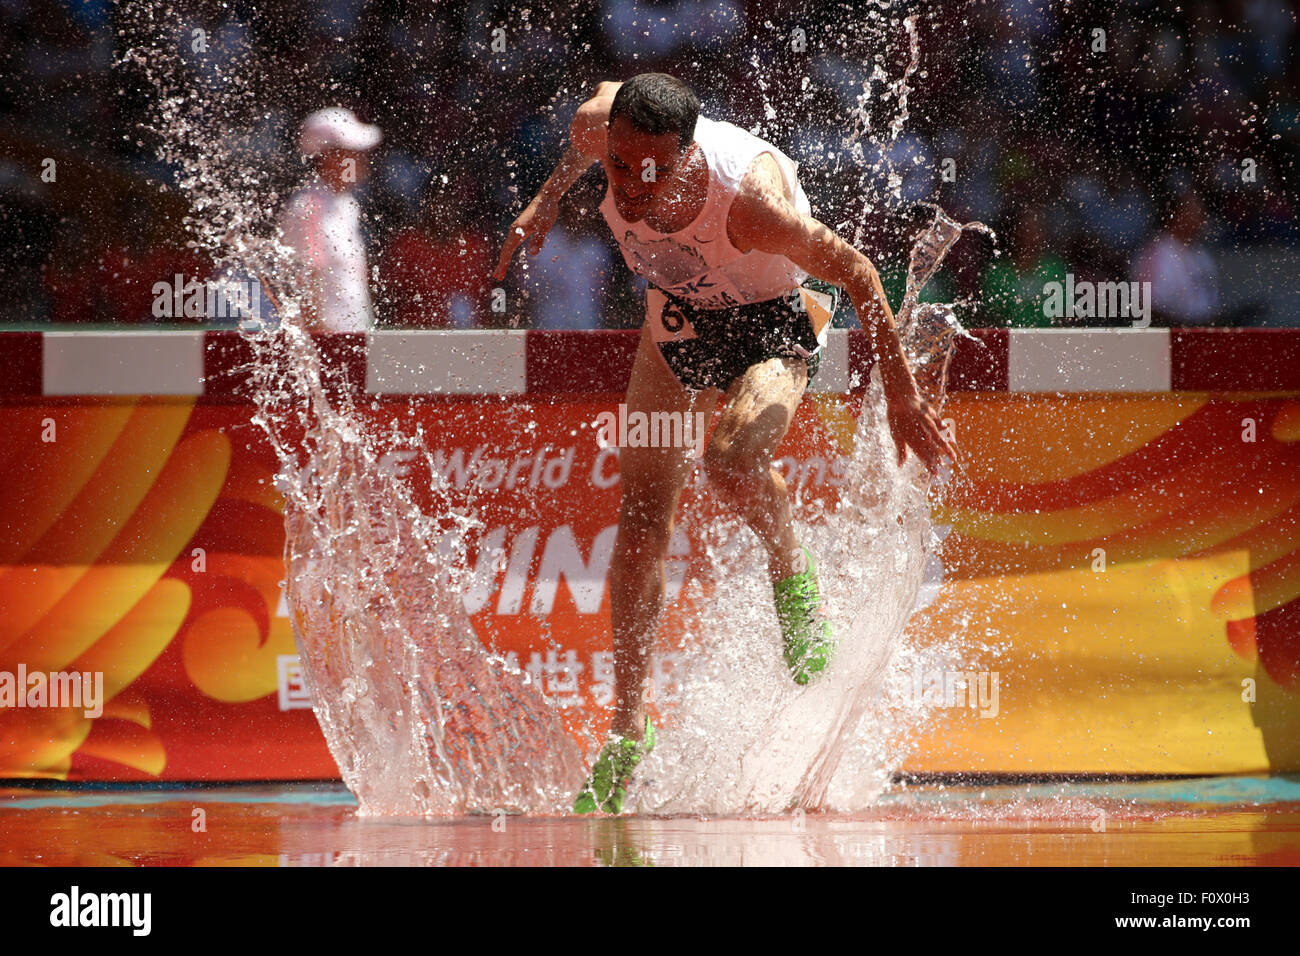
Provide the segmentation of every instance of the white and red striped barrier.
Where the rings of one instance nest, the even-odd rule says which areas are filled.
[[[951,391],[1043,393],[1064,392],[1300,391],[1300,329],[1140,329],[1035,330],[975,329],[975,341],[959,340],[950,375]],[[503,394],[620,393],[626,388],[637,343],[637,331],[389,331],[318,335],[316,339],[328,367],[344,372],[356,392],[374,396]],[[252,356],[243,336],[233,331],[82,331],[0,332],[0,399],[126,395],[191,396],[214,402],[247,400],[246,372],[239,370]],[[865,383],[873,359],[865,332],[833,329],[813,391],[847,392]]]

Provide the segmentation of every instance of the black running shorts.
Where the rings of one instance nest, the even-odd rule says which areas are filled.
[[[807,364],[809,382],[815,375],[820,363],[820,347],[798,289],[776,299],[721,309],[701,309],[651,286],[646,295],[663,297],[648,300],[647,321],[652,323],[651,334],[670,369],[685,387],[696,390],[714,387],[724,391],[753,365],[775,357],[803,358]],[[830,312],[832,317],[841,300],[839,288],[811,277],[803,282],[803,288],[831,297]]]

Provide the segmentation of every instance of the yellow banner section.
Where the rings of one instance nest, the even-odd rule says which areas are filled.
[[[1165,397],[970,396],[949,409],[972,467],[937,515],[954,528],[942,549],[948,580],[935,603],[914,617],[909,633],[918,645],[961,658],[946,671],[913,674],[912,691],[933,705],[936,716],[905,766],[912,772],[1075,773],[1167,773],[1272,772],[1300,770],[1300,530],[1296,506],[1300,469],[1294,432],[1285,428],[1298,403],[1285,397],[1172,395]]]
[[[936,723],[906,767],[913,771],[1189,773],[1265,771],[1300,768],[1300,698],[1272,682],[1257,663],[1235,654],[1223,637],[1223,624],[1208,609],[1214,593],[1227,581],[1248,571],[1244,552],[1204,559],[1113,565],[1103,572],[1084,570],[957,582],[945,589],[937,603],[913,620],[912,637],[922,644],[951,642],[973,609],[979,609],[988,650],[970,655],[965,670],[998,675],[996,709],[965,693],[947,696]],[[922,691],[939,682],[922,673]]]

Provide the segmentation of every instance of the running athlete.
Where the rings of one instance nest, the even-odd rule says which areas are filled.
[[[765,547],[786,662],[794,682],[805,684],[825,669],[836,644],[823,614],[815,562],[795,536],[787,489],[773,459],[817,366],[841,287],[847,292],[872,340],[887,400],[889,425],[901,466],[910,447],[932,471],[953,452],[933,407],[921,397],[903,353],[877,271],[868,259],[813,217],[793,162],[774,146],[727,122],[700,117],[698,98],[684,82],[666,74],[646,72],[623,83],[602,82],[573,118],[569,147],[557,168],[509,230],[494,278],[503,280],[515,249],[526,240],[535,256],[558,215],[559,200],[592,163],[601,161],[609,184],[600,208],[631,269],[648,280],[646,315],[626,397],[627,413],[703,413],[710,419],[720,398],[727,403],[703,457],[710,490],[746,521]],[[665,600],[665,562],[681,492],[695,464],[689,449],[630,447],[620,449],[621,505],[610,578],[617,703],[609,736],[575,805],[575,812],[621,812],[630,774],[656,742],[644,702],[650,655]]]

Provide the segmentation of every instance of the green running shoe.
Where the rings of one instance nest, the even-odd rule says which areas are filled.
[[[795,682],[805,686],[828,665],[836,647],[830,622],[820,616],[821,598],[815,563],[807,547],[800,547],[807,563],[805,570],[774,584],[774,599],[784,644],[784,658]]]
[[[632,772],[646,754],[653,750],[656,742],[655,728],[647,715],[645,734],[642,742],[616,735],[605,745],[597,759],[584,789],[575,800],[574,812],[578,814],[588,814],[600,811],[614,814],[621,813],[626,795],[626,787]]]

